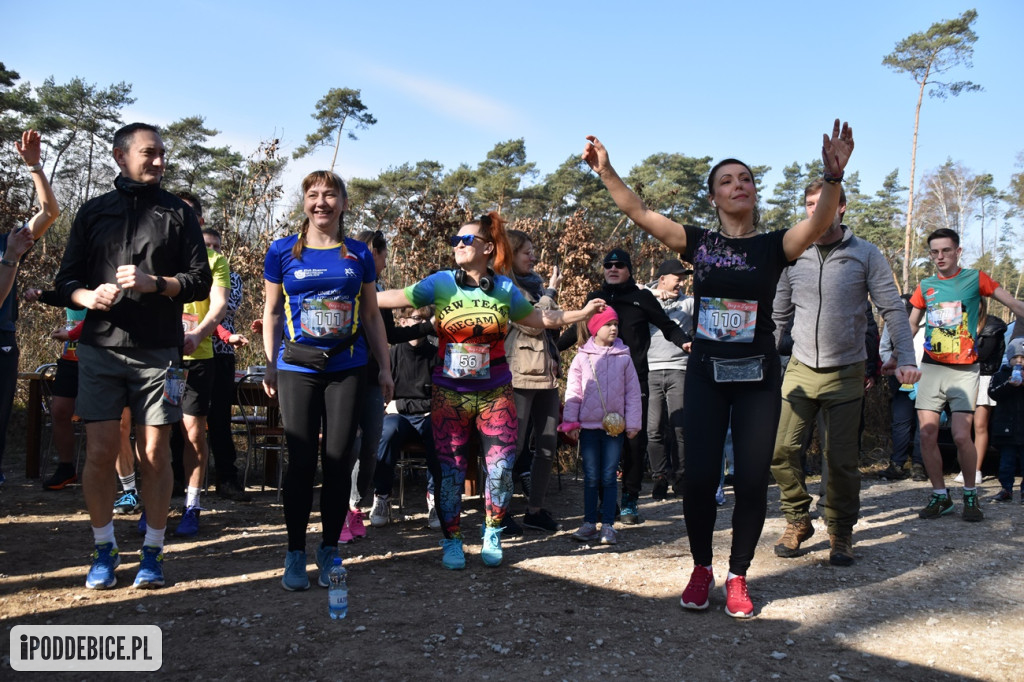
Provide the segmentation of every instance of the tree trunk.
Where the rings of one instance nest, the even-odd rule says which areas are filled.
[[[911,257],[914,232],[913,223],[914,191],[916,167],[916,152],[919,128],[919,120],[923,97],[928,81],[928,76],[930,72],[930,65],[922,80],[915,111],[915,121],[914,126],[908,197],[908,206],[906,220],[902,288],[905,293],[908,289]]]

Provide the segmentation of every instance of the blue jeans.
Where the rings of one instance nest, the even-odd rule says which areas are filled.
[[[1018,463],[1024,454],[1024,446],[1009,444],[1003,444],[1000,449],[1000,457],[999,464],[998,479],[1002,488],[1008,491],[1012,491],[1014,481],[1017,471]],[[1024,479],[1022,479],[1021,490],[1024,491]]]
[[[893,449],[890,460],[896,467],[901,468],[906,462],[909,456],[913,464],[923,464],[920,446],[920,438],[915,405],[908,392],[900,390],[900,382],[894,377],[888,377],[891,400],[891,434]]]
[[[401,449],[410,443],[417,442],[424,446],[428,467],[428,490],[433,493],[434,471],[439,472],[439,464],[435,453],[430,414],[385,414],[383,420],[383,426],[377,453],[377,463],[373,475],[374,491],[376,495],[390,495],[394,484],[395,472],[395,465],[399,458]]]
[[[600,516],[602,524],[610,526],[614,524],[617,498],[617,470],[625,437],[624,433],[613,438],[601,429],[581,429],[579,442],[584,476],[584,521],[590,523],[598,523],[599,488],[602,489]]]

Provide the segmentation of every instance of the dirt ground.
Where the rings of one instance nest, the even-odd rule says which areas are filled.
[[[479,560],[479,542],[468,542],[466,571],[445,571],[440,564],[439,533],[427,529],[421,486],[408,494],[411,516],[340,549],[350,574],[350,612],[343,622],[328,618],[325,590],[316,587],[312,557],[319,530],[315,511],[309,539],[310,573],[315,585],[306,593],[289,593],[280,588],[285,542],[282,511],[274,490],[257,491],[253,503],[239,504],[206,495],[201,534],[194,541],[168,540],[165,569],[170,584],[162,590],[142,592],[130,588],[137,566],[137,516],[117,517],[116,530],[123,557],[116,588],[101,593],[83,588],[91,539],[80,488],[48,493],[18,473],[16,456],[5,463],[9,481],[0,489],[0,617],[5,627],[0,678],[9,677],[9,628],[19,624],[150,624],[162,627],[164,679],[513,679],[852,680],[1021,679],[1021,643],[1024,639],[1024,505],[987,502],[999,487],[991,477],[983,484],[985,522],[971,525],[952,515],[934,521],[919,521],[915,511],[927,501],[927,484],[864,477],[862,519],[855,531],[856,564],[841,569],[827,564],[827,535],[819,519],[805,555],[792,559],[775,558],[771,546],[784,527],[775,486],[769,490],[769,517],[748,579],[757,617],[741,622],[723,613],[724,596],[717,589],[708,612],[692,613],[679,608],[679,596],[691,568],[680,499],[642,500],[643,525],[621,528],[617,547],[586,546],[569,538],[582,515],[582,483],[565,474],[550,495],[550,507],[567,529],[554,536],[528,530],[522,538],[505,540],[505,565],[486,569]],[[715,572],[720,583],[725,576],[732,494],[717,519]],[[466,537],[476,538],[482,518],[479,501],[467,500]],[[137,679],[138,673],[104,673],[105,678]],[[512,506],[521,515],[525,503],[518,495]]]

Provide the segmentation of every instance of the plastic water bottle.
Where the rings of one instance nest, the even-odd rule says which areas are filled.
[[[328,595],[330,615],[332,619],[343,619],[347,616],[348,600],[347,570],[342,565],[341,557],[335,557],[333,566],[329,572],[329,586]]]
[[[1014,365],[1011,375],[1010,383],[1014,385],[1021,385],[1022,382],[1024,382],[1024,366],[1020,365]]]

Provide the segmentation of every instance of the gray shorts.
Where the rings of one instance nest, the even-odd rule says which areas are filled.
[[[79,368],[79,388],[76,404],[76,413],[85,421],[118,421],[125,406],[131,407],[133,423],[156,426],[174,423],[182,419],[182,407],[170,405],[163,398],[165,377],[168,365],[181,366],[181,356],[178,348],[105,348],[78,344]]]
[[[915,404],[916,409],[939,412],[948,404],[951,412],[973,413],[975,409],[975,402],[978,395],[979,376],[980,370],[979,365],[942,365],[923,362],[920,368],[922,373],[918,388],[918,393]]]

